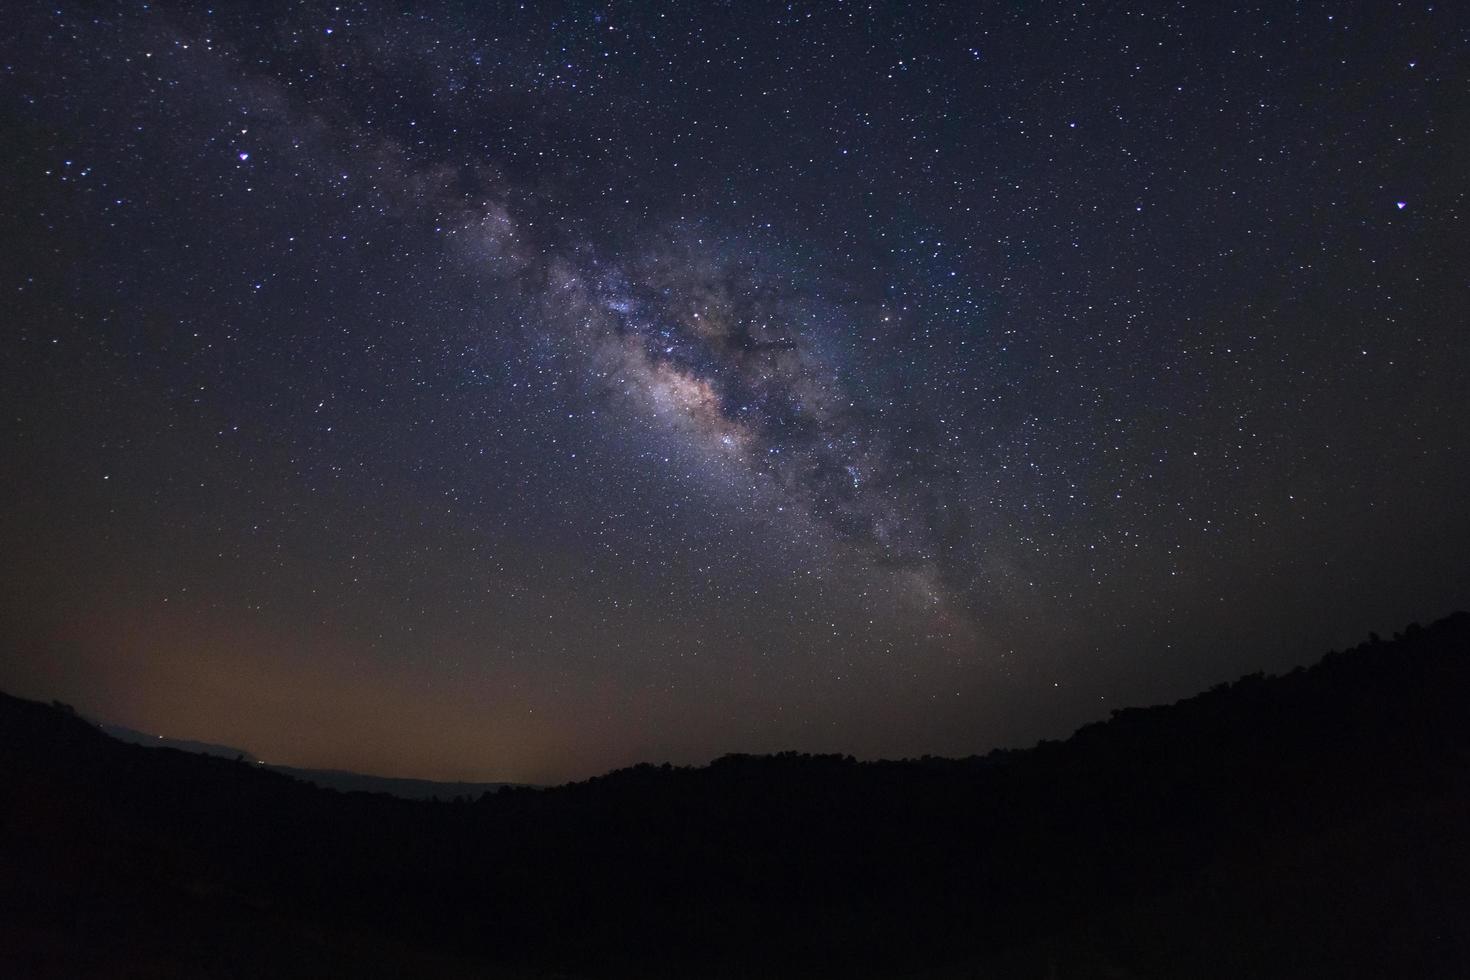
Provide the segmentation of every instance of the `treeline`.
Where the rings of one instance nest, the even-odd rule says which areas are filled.
[[[443,804],[323,790],[238,762],[117,743],[62,708],[5,698],[0,703],[0,935],[29,976],[213,975],[1163,977],[1470,976],[1470,614],[1459,615],[1339,653],[1280,677],[1254,675],[1167,707],[1123,710],[1064,741],[966,759],[863,763],[841,756],[727,756],[703,768],[639,766],[557,789],[514,789]]]

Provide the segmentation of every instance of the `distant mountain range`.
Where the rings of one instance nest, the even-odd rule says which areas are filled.
[[[447,801],[462,797],[475,798],[486,792],[496,792],[504,788],[523,784],[500,782],[445,782],[408,778],[383,777],[338,770],[303,769],[276,765],[261,766],[324,788],[345,792],[383,793],[407,799],[422,800],[436,799]]]
[[[264,763],[247,750],[219,744],[154,735],[122,726],[102,723],[97,726],[109,736],[127,743],[156,748],[168,748],[202,755],[244,760],[261,768],[277,772],[323,788],[345,792],[382,793],[406,799],[423,800],[439,799],[448,801],[461,797],[472,798],[510,786],[524,785],[504,782],[446,782],[409,778],[384,777],[340,770],[299,768]]]

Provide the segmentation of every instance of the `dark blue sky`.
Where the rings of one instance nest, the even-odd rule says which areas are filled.
[[[628,764],[790,748],[871,755],[965,754],[1057,736],[1116,707],[1178,696],[1248,670],[1284,668],[1356,639],[1470,604],[1470,472],[1467,17],[1453,4],[844,4],[297,5],[70,4],[21,10],[0,46],[0,222],[3,643],[0,686],[148,731],[240,744],[269,761],[420,776],[557,781]]]

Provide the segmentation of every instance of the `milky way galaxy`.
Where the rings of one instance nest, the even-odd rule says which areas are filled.
[[[639,761],[703,761],[728,751],[835,751],[865,756],[964,754],[1061,735],[1115,707],[1175,697],[1248,670],[1282,668],[1336,645],[1468,603],[1470,518],[1456,502],[1470,472],[1464,163],[1463,39],[1451,9],[1141,9],[979,5],[257,4],[229,10],[166,4],[43,6],[16,13],[2,53],[4,428],[0,687],[151,732],[239,745],[270,761],[417,776],[557,781]]]

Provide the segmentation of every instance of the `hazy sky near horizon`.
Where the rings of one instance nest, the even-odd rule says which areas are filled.
[[[238,745],[271,762],[408,776],[555,782],[641,761],[701,762],[726,752],[794,749],[873,756],[961,755],[1058,736],[1117,707],[1175,698],[1249,670],[1288,668],[1346,643],[1470,605],[1470,240],[1465,227],[1470,156],[1470,20],[1456,4],[530,4],[77,4],[15,10],[0,46],[0,323],[0,688],[150,732]]]

